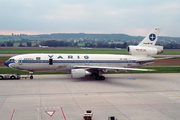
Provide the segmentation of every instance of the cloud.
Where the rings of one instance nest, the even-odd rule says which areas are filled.
[[[15,35],[25,34],[30,35],[34,35],[43,34],[41,32],[31,31],[13,31],[7,30],[9,31],[0,31],[0,35],[12,35],[12,33]]]
[[[84,11],[84,6],[80,4],[76,4],[78,5],[61,5],[57,6],[57,7],[46,14],[45,15],[45,19],[56,20],[70,20],[74,19],[73,20],[81,18],[82,19],[81,17],[87,17],[87,15]]]
[[[89,1],[81,0],[25,0],[0,0],[0,9],[1,7],[0,16],[1,19],[0,24],[0,31],[32,31],[32,33],[48,33],[71,32],[98,33],[125,33],[134,35],[139,34],[140,31],[144,35],[146,35],[148,31],[156,27],[161,27],[163,31],[165,29],[163,33],[164,35],[175,36],[179,36],[180,28],[178,27],[180,24],[179,22],[180,18],[180,2],[176,0],[169,1],[167,0],[159,0],[157,1],[153,0],[149,1],[139,0],[134,1],[130,0],[93,0]]]

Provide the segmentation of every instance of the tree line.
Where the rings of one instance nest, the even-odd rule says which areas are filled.
[[[19,41],[8,41],[2,42],[0,43],[0,47],[12,47],[16,45],[16,46],[21,47],[38,47],[39,45],[53,47],[84,47],[101,48],[116,48],[114,47],[122,48],[126,48],[130,45],[136,45],[138,44],[138,40],[137,42],[126,41],[119,43],[118,42],[116,43],[110,42],[106,40],[84,40],[76,41],[72,40],[66,41],[53,40],[39,41],[32,41],[25,39],[23,39]],[[180,49],[180,44],[176,42],[165,42],[167,43],[162,43],[158,45],[164,46],[165,49]],[[158,43],[160,43],[159,41]]]
[[[87,41],[83,42],[81,41],[77,42],[71,41],[64,41],[52,40],[49,40],[45,41],[36,42],[33,46],[32,41],[17,41],[19,42],[11,41],[7,41],[0,44],[0,47],[13,47],[15,43],[20,45],[17,46],[20,47],[38,47],[39,45],[53,47],[90,47],[105,48],[115,48],[113,47],[125,48],[127,47],[127,43],[125,42],[122,44],[116,44],[112,43],[110,44],[109,42],[105,41]]]

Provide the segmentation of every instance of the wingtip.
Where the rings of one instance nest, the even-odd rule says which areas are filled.
[[[157,71],[154,69],[149,69],[149,71]]]

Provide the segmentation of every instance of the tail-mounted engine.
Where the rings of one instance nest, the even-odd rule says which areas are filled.
[[[150,47],[136,46],[129,46],[127,49],[128,53],[132,55],[154,55],[159,54],[163,52],[163,46],[156,46]]]

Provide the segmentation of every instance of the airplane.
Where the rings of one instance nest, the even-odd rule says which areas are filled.
[[[152,32],[141,41],[137,46],[133,46],[133,45],[128,46],[127,50],[130,55],[123,55],[101,54],[49,54],[51,53],[45,54],[23,54],[14,56],[5,62],[5,65],[9,67],[14,69],[21,70],[29,71],[30,75],[30,79],[33,79],[33,72],[38,71],[67,71],[71,73],[71,77],[74,78],[80,78],[84,77],[88,75],[95,76],[96,81],[97,80],[105,80],[105,77],[101,74],[104,72],[113,71],[117,72],[122,71],[128,71],[132,70],[145,71],[154,71],[150,69],[140,69],[137,67],[145,66],[151,64],[156,60],[158,60],[158,58],[156,59],[151,56],[158,54],[159,54],[163,52],[163,46],[159,46],[155,45],[156,41],[157,41],[157,37],[161,29],[159,28],[155,28]]]
[[[121,50],[121,48],[114,47],[116,48],[114,49]]]
[[[85,47],[81,47],[81,49],[91,49],[93,48]]]
[[[85,47],[81,47],[81,49],[87,49]]]
[[[39,47],[44,48],[50,48],[47,46],[43,46],[39,45]]]

